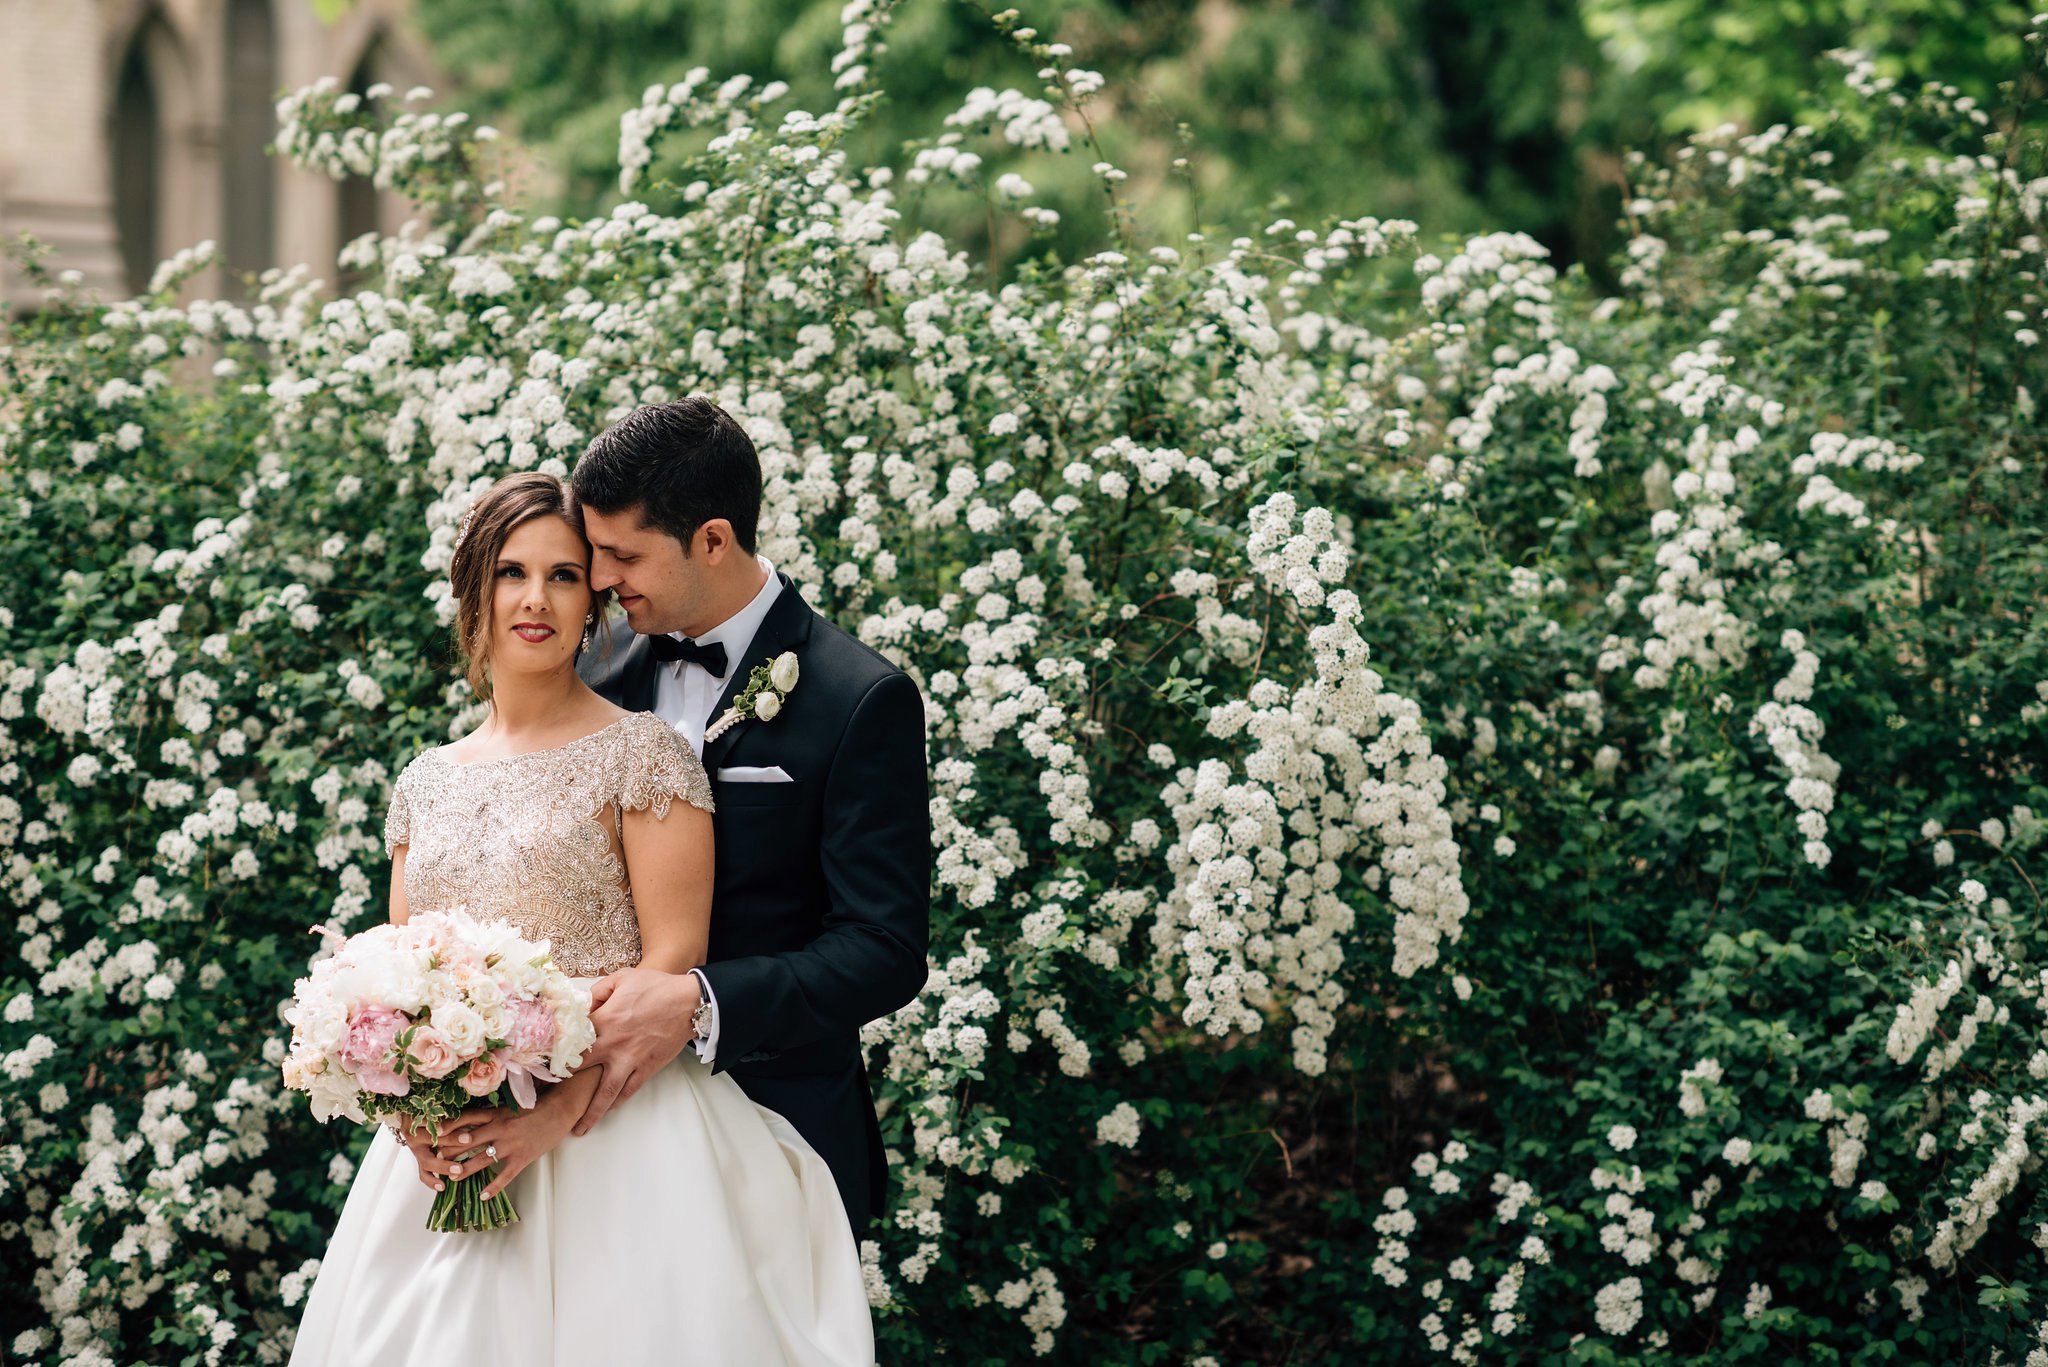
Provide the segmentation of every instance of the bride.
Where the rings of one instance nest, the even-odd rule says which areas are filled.
[[[547,1089],[531,1111],[474,1113],[452,1124],[438,1153],[428,1135],[380,1134],[366,1152],[308,1302],[291,1361],[297,1367],[349,1364],[640,1364],[684,1360],[710,1367],[869,1367],[875,1357],[855,1239],[828,1166],[788,1123],[686,1050],[582,1137],[571,1133],[599,1082],[593,1067]],[[491,710],[470,736],[417,756],[395,783],[385,834],[392,857],[391,918],[456,904],[548,939],[564,971],[592,979],[632,965],[681,975],[705,959],[713,883],[712,786],[689,743],[657,716],[623,710],[596,695],[575,673],[579,644],[603,628],[603,600],[589,585],[590,549],[562,482],[541,472],[506,477],[478,501],[457,539],[449,572],[470,680]],[[508,1192],[521,1218],[505,1230],[431,1233],[426,1211],[443,1182],[492,1167],[487,1193]]]

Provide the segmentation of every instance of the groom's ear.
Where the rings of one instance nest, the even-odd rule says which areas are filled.
[[[693,550],[704,557],[706,565],[719,566],[730,555],[743,554],[738,545],[730,522],[723,518],[714,518],[700,525],[693,537]]]

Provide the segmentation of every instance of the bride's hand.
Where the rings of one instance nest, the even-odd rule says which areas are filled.
[[[416,1162],[420,1179],[429,1189],[438,1192],[442,1190],[447,1176],[453,1175],[450,1162],[437,1152],[431,1131],[423,1125],[416,1125],[409,1118],[401,1116],[395,1119],[394,1136],[409,1149]]]
[[[560,1143],[581,1111],[580,1099],[562,1095],[564,1087],[556,1086],[544,1093],[533,1108],[519,1111],[497,1108],[470,1110],[443,1127],[439,1156],[448,1162],[449,1173],[458,1179],[496,1165],[496,1173],[482,1191],[486,1200],[499,1194],[529,1165]]]

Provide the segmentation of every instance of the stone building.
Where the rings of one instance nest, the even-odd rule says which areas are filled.
[[[338,246],[369,229],[395,227],[404,207],[362,181],[336,183],[265,154],[275,132],[274,102],[280,93],[330,75],[359,90],[384,80],[401,90],[430,79],[430,67],[406,24],[406,0],[357,0],[326,6],[333,20],[322,19],[313,0],[0,0],[0,242],[28,232],[52,249],[52,267],[76,269],[109,297],[126,296],[145,284],[160,259],[204,239],[220,244],[226,266],[194,284],[204,294],[240,294],[242,274],[276,264],[306,263],[333,280]],[[33,303],[10,267],[0,264],[0,296],[16,308]]]

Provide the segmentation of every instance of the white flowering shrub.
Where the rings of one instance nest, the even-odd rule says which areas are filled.
[[[2044,144],[1939,89],[1903,95],[1853,59],[1828,78],[1814,125],[1700,138],[1665,165],[1633,164],[1620,292],[1608,298],[1514,233],[1431,249],[1406,222],[1276,223],[1220,240],[1148,241],[1093,133],[1095,80],[1018,28],[1043,88],[964,92],[915,193],[949,182],[1026,215],[1035,158],[1097,158],[1119,249],[1002,281],[913,222],[888,175],[852,165],[841,144],[875,98],[864,69],[890,8],[853,0],[834,110],[791,110],[778,90],[694,73],[624,116],[625,179],[672,178],[684,210],[569,222],[527,216],[499,183],[483,129],[316,87],[282,103],[280,147],[316,170],[374,177],[423,205],[406,232],[349,245],[362,290],[339,298],[306,270],[270,275],[250,305],[180,300],[202,248],[169,262],[147,297],[110,305],[61,289],[0,349],[0,850],[0,1198],[1,1350],[27,1363],[280,1361],[353,1163],[282,1091],[280,1005],[316,947],[304,928],[382,914],[382,805],[397,767],[477,716],[454,671],[442,574],[463,508],[507,470],[566,470],[588,438],[633,405],[709,392],[752,432],[769,481],[762,547],[822,609],[914,672],[926,695],[937,873],[928,989],[866,1035],[896,1190],[865,1261],[889,1361],[1229,1362],[1991,1359],[2038,1361],[2048,1206],[2032,1147],[2048,1132],[2048,927],[2042,907],[2048,473],[2032,389],[2043,316]]]

